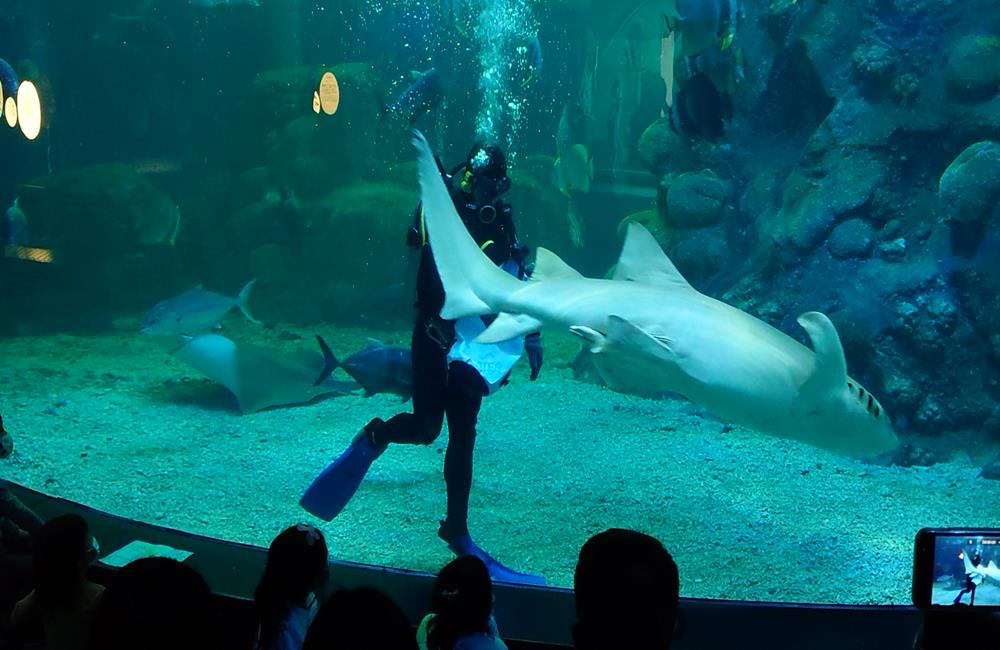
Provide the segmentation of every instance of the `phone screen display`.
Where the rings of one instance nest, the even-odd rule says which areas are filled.
[[[930,606],[964,605],[969,606],[1000,607],[1000,531],[990,535],[965,533],[937,533],[927,540],[927,551],[934,558],[929,577],[931,581]]]

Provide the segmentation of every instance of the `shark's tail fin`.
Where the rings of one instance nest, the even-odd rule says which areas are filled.
[[[340,363],[326,342],[320,335],[316,334],[316,338],[322,352],[324,360],[324,365],[317,379],[314,383],[314,386],[318,386],[328,379],[334,370],[340,366]]]
[[[521,287],[521,282],[493,263],[482,251],[467,230],[456,210],[428,143],[419,131],[413,130],[413,143],[416,149],[423,216],[438,272],[445,290],[446,298],[440,316],[447,319],[501,312],[507,295]]]
[[[249,294],[257,280],[256,278],[249,281],[243,288],[238,295],[236,301],[237,306],[247,319],[254,323],[259,324],[258,320],[254,318],[249,309],[248,302]]]

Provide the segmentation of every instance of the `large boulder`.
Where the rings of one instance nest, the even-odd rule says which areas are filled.
[[[950,220],[964,224],[981,224],[1000,218],[1000,143],[992,141],[984,141],[973,144],[960,153],[942,174],[939,186],[939,194],[942,206]]]
[[[774,224],[761,223],[760,228],[778,239],[787,239],[798,253],[811,251],[824,242],[838,223],[869,202],[885,175],[885,163],[878,155],[862,150],[844,150],[832,149],[823,151],[814,165],[794,171],[786,182],[781,208],[774,218]]]
[[[713,225],[719,221],[732,193],[730,184],[710,170],[682,174],[671,182],[666,194],[665,222],[670,226],[685,229],[705,227]]]
[[[852,56],[852,64],[854,73],[863,92],[876,98],[891,89],[895,73],[896,63],[895,57],[892,49],[884,43],[878,41],[862,43],[855,50]]]
[[[1000,37],[969,34],[958,39],[949,53],[946,68],[948,87],[954,97],[960,100],[973,102],[986,100],[995,95],[1000,87]]]
[[[696,284],[728,268],[731,262],[731,248],[728,243],[725,233],[721,227],[676,231],[670,234],[666,249],[670,258],[685,278]]]
[[[639,161],[654,175],[660,176],[670,173],[688,171],[700,164],[698,161],[702,158],[694,148],[691,140],[680,135],[671,127],[667,119],[659,119],[648,126],[639,138],[637,146]]]
[[[867,222],[859,218],[854,218],[843,222],[836,227],[827,241],[827,248],[833,257],[840,259],[860,258],[867,257],[870,253],[874,244],[875,232],[873,227]]]

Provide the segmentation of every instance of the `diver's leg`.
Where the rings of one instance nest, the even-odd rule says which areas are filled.
[[[417,320],[410,343],[413,360],[414,413],[398,414],[386,422],[375,417],[357,434],[349,446],[318,475],[300,499],[300,505],[309,512],[328,521],[340,514],[358,489],[371,465],[384,451],[390,443],[429,444],[439,434],[444,410],[444,393],[447,380],[446,356],[441,346],[429,337],[422,320]]]
[[[413,412],[397,414],[384,423],[375,424],[372,428],[372,445],[383,446],[393,443],[406,444],[431,444],[439,435],[443,424],[447,394],[448,377],[447,352],[440,343],[429,335],[422,319],[416,323],[411,340],[411,349],[413,368],[412,389]]]
[[[447,415],[449,436],[444,463],[444,473],[447,491],[447,516],[441,527],[449,537],[454,538],[467,533],[468,507],[473,475],[473,456],[478,415],[487,388],[484,381],[474,369],[466,363],[456,362],[451,364],[447,396]]]
[[[447,491],[447,517],[441,524],[438,535],[457,556],[473,555],[482,560],[494,581],[544,585],[545,581],[542,576],[518,572],[508,568],[493,558],[475,543],[468,531],[468,508],[472,477],[473,455],[478,415],[482,400],[489,388],[476,370],[462,362],[453,362],[450,367],[447,412],[449,431],[449,440],[445,460],[445,475]]]

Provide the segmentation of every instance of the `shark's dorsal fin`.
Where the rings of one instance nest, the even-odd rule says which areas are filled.
[[[817,404],[836,390],[846,388],[847,378],[845,356],[839,336],[833,324],[825,314],[813,311],[804,313],[798,317],[797,321],[807,333],[812,343],[814,354],[814,365],[812,371],[800,389],[803,400],[808,404]]]
[[[633,281],[639,283],[672,288],[691,288],[691,286],[674,265],[648,230],[639,223],[629,222],[623,248],[612,279],[619,281]]]
[[[571,267],[557,255],[551,251],[543,247],[538,247],[536,254],[534,271],[532,272],[531,279],[537,281],[543,281],[559,279],[578,279],[583,277],[580,273]]]

